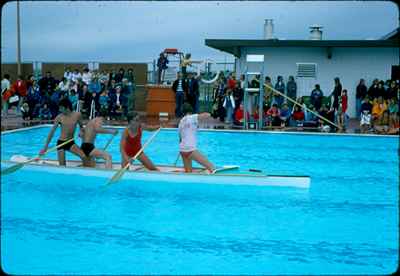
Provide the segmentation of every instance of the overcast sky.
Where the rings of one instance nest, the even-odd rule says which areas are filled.
[[[272,2],[156,2],[152,1],[134,2],[65,2],[61,1],[47,2],[25,2],[20,3],[21,15],[21,31],[22,61],[73,62],[104,61],[127,62],[151,62],[165,48],[177,48],[184,52],[191,52],[194,60],[209,57],[217,61],[232,60],[232,56],[205,46],[204,40],[208,38],[219,39],[262,39],[264,19],[274,19],[274,35],[279,39],[309,39],[309,25],[318,24],[323,26],[323,39],[377,39],[397,28],[399,15],[397,6],[391,2],[382,1],[370,2],[359,1],[339,2],[304,2],[300,1]],[[2,9],[1,40],[2,62],[16,62],[16,2],[8,2]]]

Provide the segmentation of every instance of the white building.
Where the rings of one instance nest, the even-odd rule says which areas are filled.
[[[330,95],[334,87],[334,78],[339,76],[343,89],[347,89],[349,98],[349,108],[348,113],[350,117],[355,117],[355,99],[356,87],[362,77],[366,80],[367,88],[371,84],[373,79],[387,80],[392,78],[392,74],[396,74],[395,78],[399,79],[399,50],[398,29],[379,40],[322,40],[322,33],[319,26],[312,26],[310,40],[281,40],[275,39],[253,40],[206,39],[205,44],[210,47],[232,54],[236,57],[236,71],[238,76],[246,71],[255,71],[260,70],[253,64],[246,64],[246,54],[264,55],[264,76],[270,76],[274,86],[278,75],[282,75],[286,84],[290,75],[294,76],[298,87],[297,92],[298,96],[310,95],[315,84],[319,84],[325,96]],[[318,30],[319,34],[314,32]]]

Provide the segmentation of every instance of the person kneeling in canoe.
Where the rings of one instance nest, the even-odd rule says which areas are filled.
[[[86,157],[83,163],[84,166],[91,167],[95,167],[95,158],[99,158],[104,159],[106,163],[105,166],[106,168],[111,169],[112,167],[112,158],[110,154],[103,150],[95,148],[94,143],[97,134],[100,133],[111,134],[116,135],[118,132],[118,130],[112,130],[103,128],[103,124],[104,120],[103,117],[96,117],[88,122],[83,131],[82,136],[81,134],[82,139],[82,143],[81,148],[84,153]]]
[[[123,132],[121,138],[120,145],[121,159],[121,163],[122,167],[126,166],[130,158],[134,157],[142,148],[141,142],[142,134],[142,128],[137,113],[128,114],[128,126]],[[143,165],[146,169],[151,170],[158,170],[152,162],[146,155],[143,151],[137,158]]]
[[[203,120],[212,116],[208,113],[192,114],[193,110],[191,105],[186,102],[183,106],[183,111],[184,117],[180,120],[178,128],[180,141],[179,148],[180,146],[180,152],[184,164],[185,172],[192,172],[192,160],[193,160],[204,166],[210,173],[213,173],[215,169],[214,165],[208,161],[206,157],[197,150],[196,144],[196,140],[198,125],[199,120]]]
[[[65,155],[65,151],[69,151],[84,160],[85,156],[82,150],[75,144],[74,139],[74,132],[78,123],[82,131],[83,125],[81,119],[81,113],[71,111],[73,110],[71,102],[66,97],[59,102],[59,108],[61,112],[54,120],[54,124],[49,133],[44,147],[39,153],[39,155],[44,155],[48,148],[48,146],[56,130],[59,125],[61,126],[61,134],[57,143],[58,148],[57,152],[59,163],[59,165],[64,166],[66,165]],[[61,146],[59,145],[64,144]]]

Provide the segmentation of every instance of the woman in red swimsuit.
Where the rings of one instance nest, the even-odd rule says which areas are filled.
[[[138,120],[138,116],[128,116],[128,127],[123,131],[120,143],[121,163],[124,168],[128,162],[128,160],[136,155],[142,147],[141,142],[142,133],[142,129]],[[147,157],[143,151],[137,158],[148,170],[158,170],[148,157]]]

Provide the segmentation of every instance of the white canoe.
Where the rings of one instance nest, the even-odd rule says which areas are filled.
[[[310,176],[267,175],[256,173],[247,172],[235,173],[229,173],[238,169],[238,166],[225,166],[217,170],[216,174],[207,174],[204,169],[199,168],[195,168],[193,173],[184,173],[184,169],[180,167],[157,165],[160,171],[150,171],[145,169],[142,165],[132,164],[122,177],[123,181],[124,180],[164,182],[181,183],[209,184],[232,185],[263,186],[274,186],[303,188],[308,189],[310,185]],[[67,161],[66,166],[58,166],[58,160],[43,159],[25,164],[25,168],[36,171],[52,172],[62,174],[102,177],[109,179],[121,168],[120,164],[114,163],[112,169],[106,169],[103,163],[97,163],[95,168],[82,167],[81,161]],[[14,164],[27,161],[27,158],[23,156],[13,156],[10,161],[3,161],[5,166],[8,167]]]

